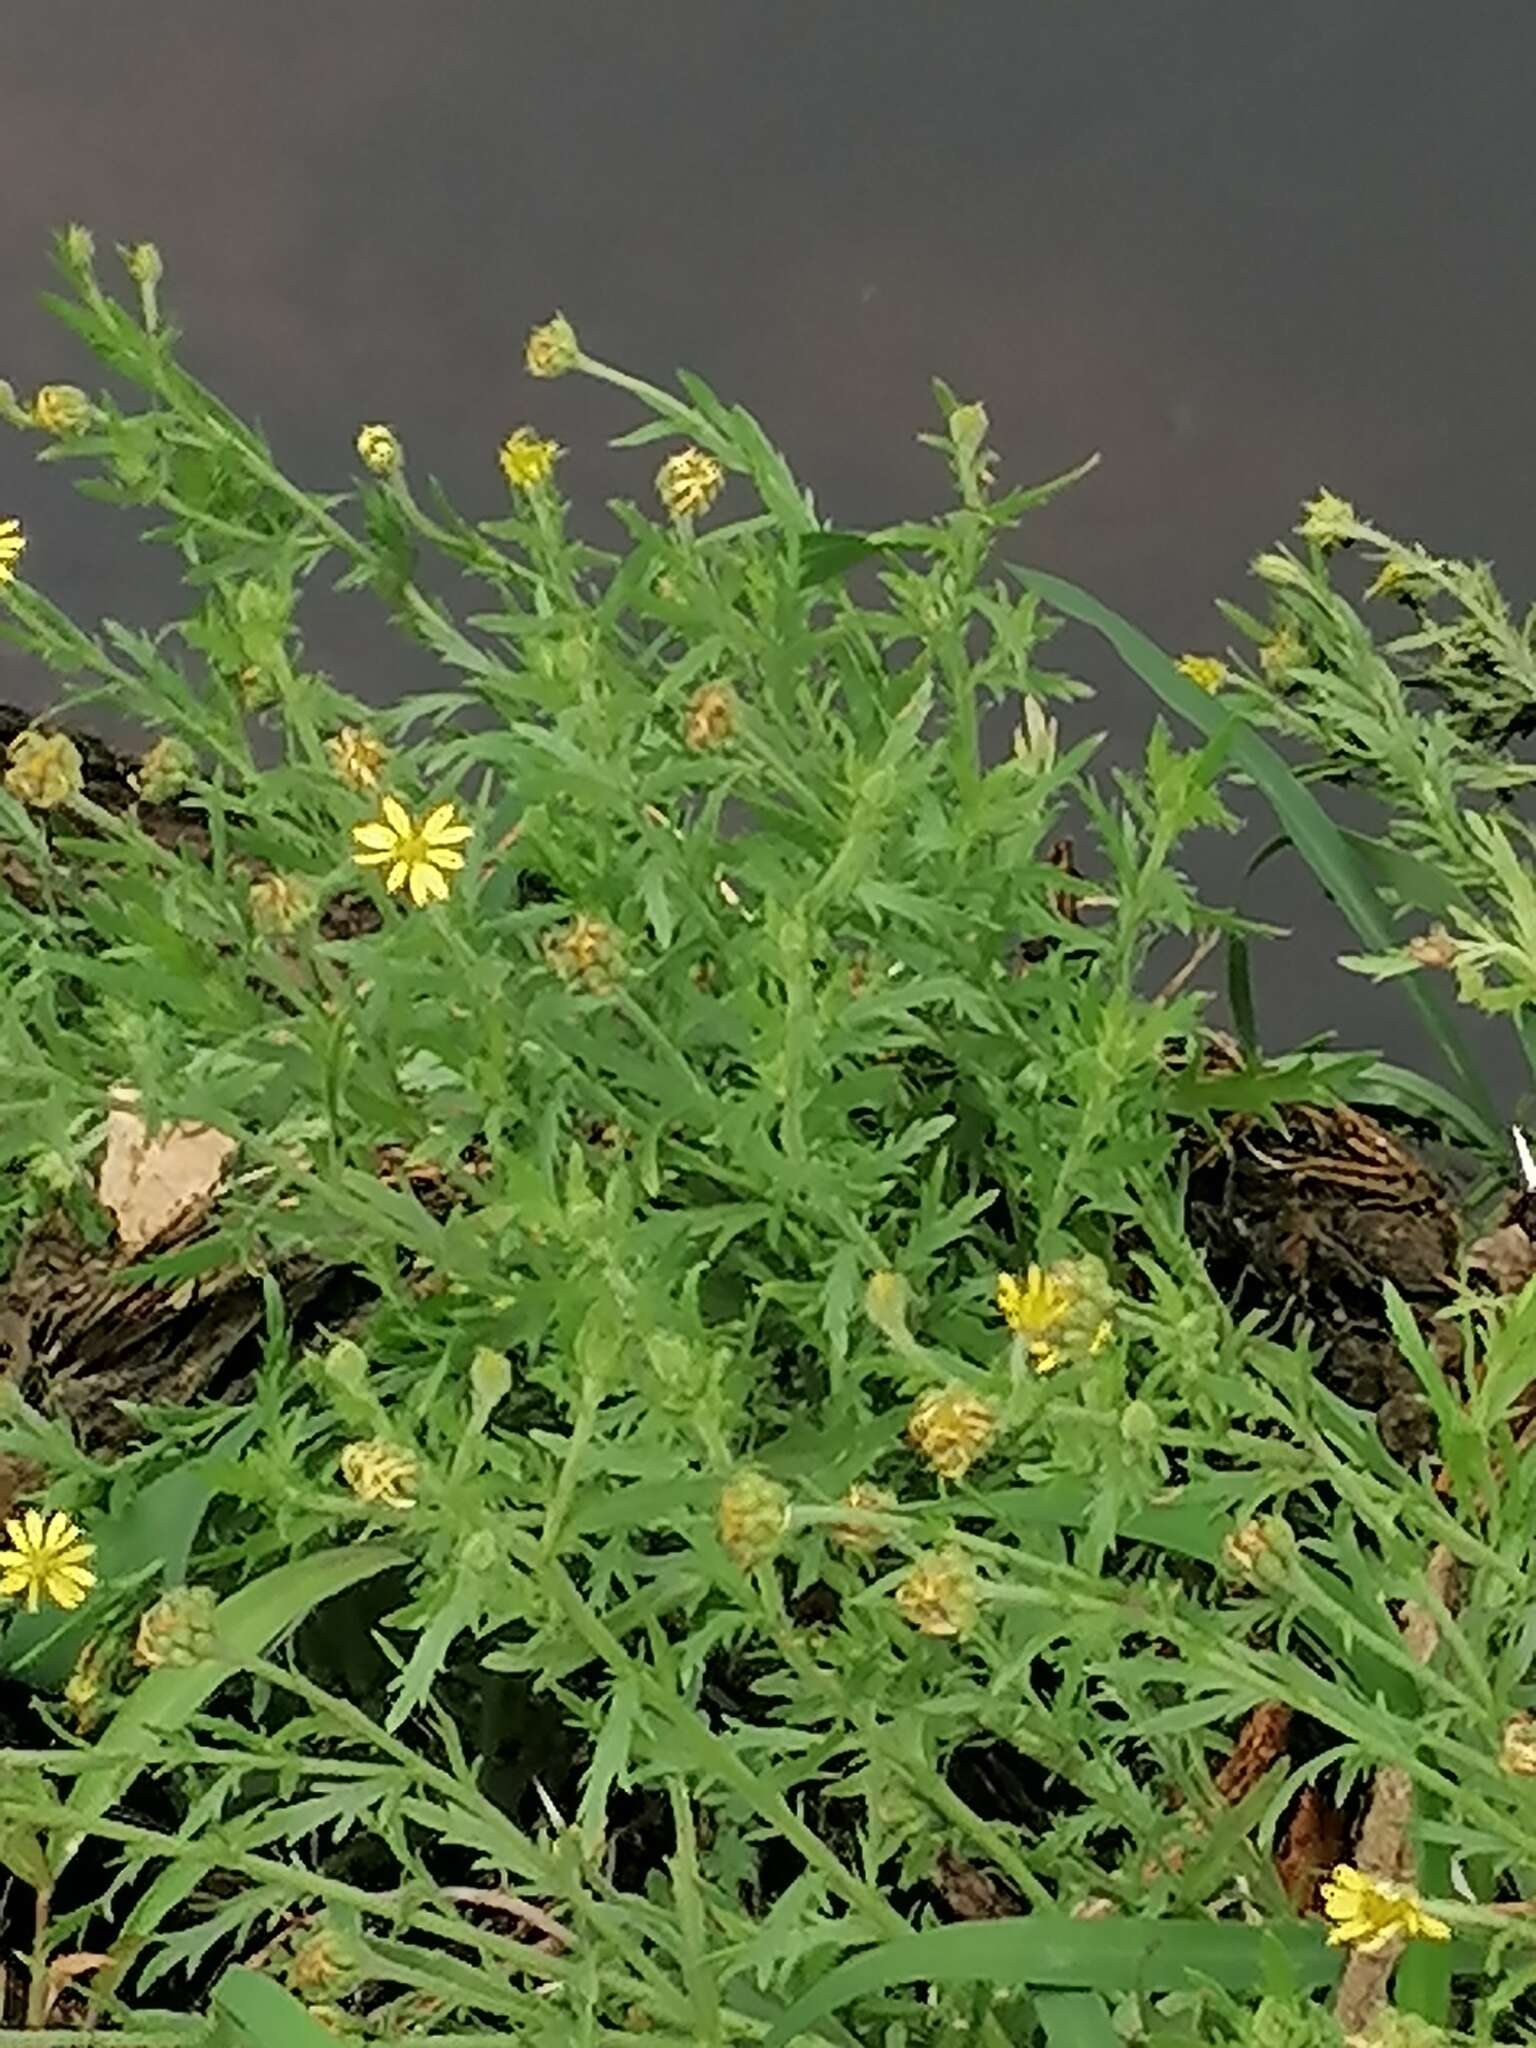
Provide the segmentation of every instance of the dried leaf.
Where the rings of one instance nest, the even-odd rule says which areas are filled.
[[[237,1147],[233,1139],[209,1126],[183,1123],[167,1127],[152,1138],[133,1104],[138,1100],[132,1089],[115,1089],[107,1119],[107,1139],[98,1179],[97,1198],[114,1217],[123,1250],[135,1253],[175,1227],[198,1219],[212,1203],[227,1162]]]

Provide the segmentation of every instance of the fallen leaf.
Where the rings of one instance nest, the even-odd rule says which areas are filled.
[[[98,1176],[97,1199],[114,1216],[122,1249],[135,1253],[177,1226],[196,1219],[210,1206],[236,1144],[229,1136],[206,1125],[178,1123],[151,1137],[135,1106],[138,1097],[130,1088],[114,1089],[107,1120],[106,1147]]]

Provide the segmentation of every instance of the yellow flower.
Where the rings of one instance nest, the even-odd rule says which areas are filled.
[[[82,1532],[68,1515],[57,1511],[47,1518],[37,1509],[27,1509],[23,1515],[6,1521],[3,1529],[11,1547],[0,1551],[0,1596],[25,1595],[27,1611],[36,1612],[44,1600],[67,1611],[78,1607],[97,1580],[86,1561],[95,1554],[95,1546],[84,1540]]]
[[[353,837],[361,850],[353,855],[357,865],[388,867],[384,885],[391,894],[407,884],[412,901],[419,906],[448,897],[448,887],[443,874],[464,868],[464,855],[456,849],[473,834],[471,825],[456,823],[454,803],[440,804],[417,824],[394,796],[382,798],[382,818],[353,827]]]
[[[1410,574],[1409,566],[1400,561],[1389,560],[1382,567],[1363,594],[1367,600],[1390,594],[1408,581]]]
[[[1110,1340],[1114,1328],[1108,1312],[1113,1292],[1103,1263],[1091,1254],[1059,1260],[1045,1270],[1032,1263],[1023,1279],[1006,1272],[998,1274],[996,1301],[1007,1323],[1028,1354],[1038,1374],[1046,1374],[1064,1363],[1097,1356]]]
[[[1503,1727],[1499,1760],[1502,1768],[1514,1775],[1536,1776],[1536,1717],[1520,1712],[1507,1720]]]
[[[155,742],[142,757],[134,779],[140,794],[150,803],[159,803],[174,797],[182,788],[195,765],[195,756],[187,744],[172,736],[165,736]]]
[[[525,365],[528,372],[535,377],[550,378],[565,374],[576,366],[579,356],[577,337],[569,322],[558,311],[550,321],[533,329],[528,338],[525,353]]]
[[[957,1638],[969,1632],[979,1613],[979,1590],[974,1568],[962,1552],[948,1550],[919,1559],[897,1586],[894,1598],[904,1617],[923,1633],[940,1638]]]
[[[208,1586],[182,1586],[171,1589],[142,1614],[137,1628],[133,1653],[134,1662],[143,1669],[188,1668],[210,1656],[216,1647],[215,1620],[217,1597]]]
[[[709,510],[719,495],[725,483],[724,470],[714,457],[695,447],[689,447],[668,457],[657,471],[656,487],[665,509],[676,520]]]
[[[365,1502],[407,1511],[414,1506],[414,1490],[419,1479],[419,1463],[413,1455],[381,1439],[351,1442],[341,1451],[340,1466],[342,1476],[357,1497]]]
[[[11,797],[43,811],[56,808],[78,797],[83,787],[81,756],[71,739],[61,734],[47,735],[28,729],[11,741],[8,751],[9,765],[3,785]]]
[[[1324,549],[1335,547],[1354,537],[1359,523],[1354,509],[1349,503],[1330,491],[1323,489],[1316,498],[1306,504],[1304,518],[1295,530],[1303,538],[1314,542]]]
[[[1374,1954],[1396,1939],[1449,1940],[1450,1928],[1444,1921],[1427,1912],[1412,1890],[1387,1880],[1372,1877],[1347,1864],[1339,1864],[1321,1888],[1324,1912],[1335,1924],[1328,1937],[1330,1945],[1348,1944]]]
[[[539,438],[531,427],[523,426],[514,431],[503,443],[499,452],[499,463],[508,484],[514,488],[530,490],[546,483],[552,475],[555,462],[563,452],[553,440]]]
[[[943,1478],[958,1482],[987,1449],[996,1433],[998,1421],[996,1406],[959,1383],[924,1393],[914,1406],[906,1432],[909,1442]]]
[[[720,747],[730,740],[735,729],[735,707],[732,692],[724,684],[705,684],[693,694],[687,707],[684,725],[684,743],[692,751],[704,751]]]
[[[768,1561],[777,1550],[790,1524],[790,1502],[787,1490],[764,1474],[748,1470],[735,1475],[721,1492],[716,1522],[722,1546],[743,1570]]]
[[[357,453],[367,469],[381,477],[390,475],[398,468],[402,457],[401,445],[395,433],[388,425],[371,424],[361,427],[356,438]]]
[[[1220,688],[1227,676],[1226,664],[1218,657],[1186,654],[1175,663],[1176,669],[1198,687],[1209,693],[1214,693]]]
[[[887,1533],[869,1517],[890,1513],[897,1507],[896,1496],[887,1490],[864,1482],[857,1482],[847,1490],[840,1504],[845,1511],[843,1516],[827,1525],[829,1538],[841,1547],[863,1555],[873,1555],[888,1541]]]
[[[25,549],[26,541],[20,527],[19,521],[14,518],[0,519],[0,586],[14,580],[16,565]]]
[[[90,423],[92,408],[87,394],[78,387],[67,384],[49,384],[40,388],[33,399],[31,417],[37,426],[56,435],[65,436],[83,431]]]
[[[302,879],[273,874],[253,882],[248,890],[248,901],[253,924],[258,933],[268,937],[292,934],[314,914],[316,904],[313,889]]]
[[[341,780],[362,794],[377,789],[381,769],[389,757],[388,748],[366,730],[345,726],[326,742],[326,750],[333,769]]]

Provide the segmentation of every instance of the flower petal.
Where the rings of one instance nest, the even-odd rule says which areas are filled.
[[[430,840],[453,826],[456,806],[450,801],[436,807],[423,819],[420,829],[422,838]]]
[[[409,864],[403,860],[396,860],[385,880],[386,889],[391,893],[397,892],[404,882],[409,872]]]
[[[409,836],[412,830],[410,816],[398,799],[390,795],[382,797],[381,806],[384,818],[400,836]]]
[[[352,827],[352,836],[357,843],[367,847],[386,850],[391,849],[396,845],[399,835],[392,826],[377,820],[373,820]]]
[[[380,850],[371,852],[360,852],[353,855],[354,864],[365,867],[372,866],[381,866],[396,858],[395,843],[392,839],[390,846]]]
[[[426,859],[437,868],[452,872],[462,870],[465,865],[465,857],[456,850],[445,846],[438,845],[429,847],[426,851]]]

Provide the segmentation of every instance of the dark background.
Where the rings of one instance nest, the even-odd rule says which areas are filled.
[[[937,507],[944,474],[913,436],[934,426],[930,374],[987,403],[1006,482],[1038,479],[1102,450],[1098,473],[1036,518],[1015,552],[1088,585],[1174,652],[1223,646],[1215,595],[1244,596],[1246,560],[1294,524],[1301,500],[1326,483],[1379,523],[1442,551],[1492,558],[1511,598],[1531,591],[1532,77],[1536,15],[1526,0],[1449,9],[1432,1],[978,0],[950,7],[896,0],[529,5],[453,0],[9,1],[0,60],[0,371],[25,399],[41,380],[98,382],[73,340],[38,308],[49,231],[73,219],[93,228],[110,276],[115,241],[156,240],[189,366],[270,433],[281,458],[306,484],[347,488],[357,423],[387,419],[469,513],[498,508],[497,440],[527,418],[569,448],[560,481],[598,536],[608,495],[647,496],[656,454],[605,448],[637,410],[585,379],[533,385],[520,372],[525,331],[560,306],[593,354],[662,382],[681,363],[754,411],[838,524],[880,524]],[[1207,894],[1294,928],[1256,962],[1261,1034],[1272,1050],[1327,1027],[1418,1064],[1421,1044],[1400,996],[1330,968],[1353,939],[1290,857],[1241,885],[1241,860],[1268,836],[1256,796],[1234,793],[1259,819],[1241,842],[1206,834],[1187,858]],[[33,442],[0,435],[0,514],[24,518],[30,576],[79,616],[162,617],[168,562],[135,545],[123,516],[74,498],[65,469],[32,467]],[[322,625],[317,657],[357,693],[383,700],[431,680],[360,602]],[[1153,707],[1097,647],[1063,640],[1054,648],[1101,691],[1063,730],[1113,729],[1100,763],[1137,759]],[[45,703],[48,680],[0,653],[0,697]],[[1516,1087],[1502,1032],[1488,1039],[1502,1096]]]

